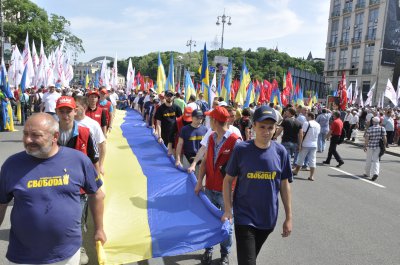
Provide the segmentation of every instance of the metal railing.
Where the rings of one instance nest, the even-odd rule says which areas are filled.
[[[348,40],[340,40],[340,46],[345,46],[349,44]]]
[[[360,2],[362,3],[357,3],[355,6],[355,8],[356,10],[365,8],[365,2]]]
[[[334,47],[338,46],[337,45],[337,42],[329,42],[328,45],[329,48]]]
[[[351,13],[352,12],[352,8],[350,5],[349,7],[345,7],[343,10],[343,14]]]
[[[372,72],[372,68],[363,68],[362,70],[362,74],[371,74]]]
[[[339,17],[340,15],[340,11],[335,11],[331,12],[331,17]]]
[[[352,44],[359,43],[361,42],[361,39],[359,38],[352,38],[351,40]]]
[[[365,37],[365,41],[375,41],[376,40],[376,36],[374,35],[366,35]]]
[[[380,0],[369,0],[369,5],[375,5],[380,3]]]

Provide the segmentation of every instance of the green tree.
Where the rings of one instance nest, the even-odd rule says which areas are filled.
[[[77,52],[84,52],[81,38],[80,39],[69,31],[70,22],[63,17],[55,14],[50,14],[50,20],[47,13],[44,9],[39,7],[34,3],[28,0],[2,0],[4,19],[4,33],[6,37],[11,37],[11,41],[13,44],[17,44],[20,49],[24,47],[27,31],[29,35],[29,41],[31,45],[33,39],[38,46],[42,38],[46,51],[50,51],[60,44],[64,36],[66,40],[66,46]]]

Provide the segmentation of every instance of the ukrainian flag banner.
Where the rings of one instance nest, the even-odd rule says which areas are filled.
[[[194,192],[196,181],[195,176],[175,167],[173,157],[168,157],[164,145],[158,144],[150,129],[146,127],[140,114],[135,111],[117,111],[114,123],[114,130],[107,140],[107,157],[105,163],[107,192],[105,202],[104,225],[108,240],[102,248],[98,245],[100,264],[124,264],[155,257],[172,256],[194,251],[217,244],[225,240],[228,235],[228,222],[222,224],[220,220],[222,213],[210,203],[202,192],[198,197]]]

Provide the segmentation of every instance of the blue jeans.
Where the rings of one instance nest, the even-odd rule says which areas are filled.
[[[205,188],[205,193],[208,198],[217,208],[222,210],[223,212],[224,210],[224,204],[222,192],[214,191],[206,189]],[[232,226],[231,224],[229,231],[229,236],[227,240],[223,241],[220,245],[220,249],[221,255],[228,255],[230,252],[232,244]],[[212,252],[213,251],[213,247],[206,248],[207,253],[208,252]]]
[[[320,132],[318,136],[318,140],[317,144],[318,144],[317,150],[320,152],[323,152],[325,148],[326,137],[327,133],[324,133]]]
[[[289,142],[282,142],[283,147],[284,146],[288,153],[291,159],[293,156],[293,164],[296,164],[296,162],[298,154],[298,145],[297,143]]]

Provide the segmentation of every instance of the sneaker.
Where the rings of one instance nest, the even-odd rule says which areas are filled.
[[[330,163],[331,162],[323,161],[321,162],[324,164],[325,164],[329,165]]]
[[[201,264],[208,265],[210,265],[212,262],[212,253],[213,252],[205,251],[201,259]]]
[[[222,265],[229,265],[229,259],[228,255],[226,255],[222,254],[221,257],[219,264]]]
[[[342,161],[340,161],[338,165],[335,167],[339,168],[345,163]]]
[[[89,258],[86,253],[86,251],[84,247],[81,247],[80,250],[80,263],[81,265],[85,265],[89,263]]]
[[[376,174],[374,174],[371,180],[374,181],[378,178],[378,175]]]
[[[301,171],[310,171],[310,169],[306,166],[302,166],[300,170]]]

